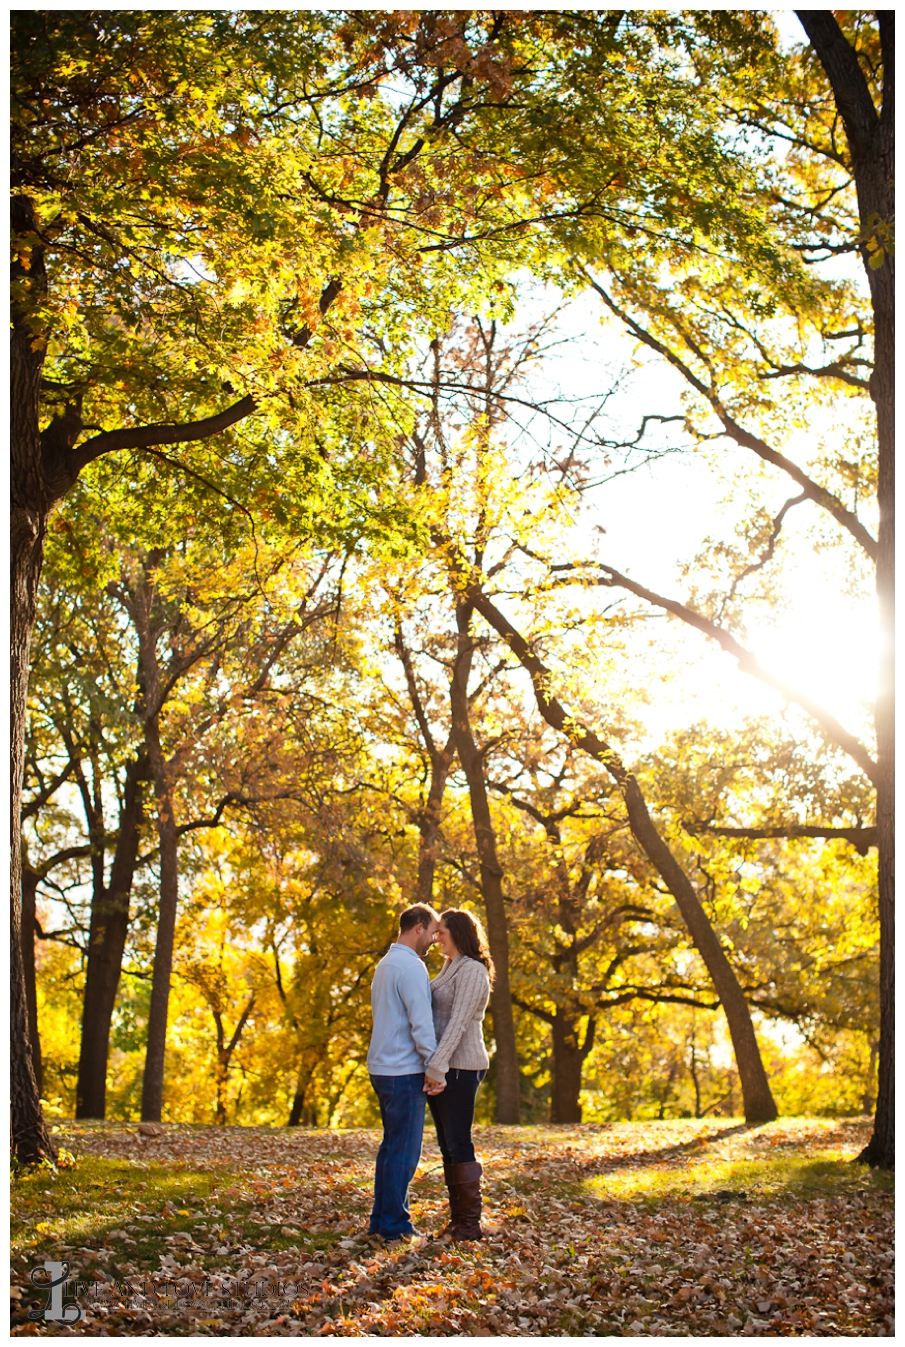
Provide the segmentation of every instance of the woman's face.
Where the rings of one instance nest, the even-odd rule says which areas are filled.
[[[458,950],[452,937],[446,926],[445,922],[441,919],[439,926],[437,937],[437,942],[441,952],[446,959],[454,959],[458,954]]]

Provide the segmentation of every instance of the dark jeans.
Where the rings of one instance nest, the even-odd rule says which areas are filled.
[[[420,1073],[406,1076],[369,1076],[378,1098],[384,1134],[376,1160],[374,1199],[369,1231],[391,1239],[413,1232],[408,1200],[408,1189],[421,1157],[425,1113],[424,1074]]]
[[[445,1090],[437,1095],[428,1097],[428,1102],[435,1126],[442,1156],[446,1163],[465,1163],[476,1159],[471,1133],[477,1089],[486,1074],[484,1070],[466,1070],[450,1069],[447,1073]]]

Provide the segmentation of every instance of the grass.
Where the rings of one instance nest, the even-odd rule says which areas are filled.
[[[255,1202],[223,1198],[223,1190],[234,1176],[229,1169],[172,1172],[167,1166],[150,1164],[140,1169],[122,1159],[83,1155],[75,1168],[55,1171],[48,1166],[20,1173],[14,1181],[11,1232],[11,1255],[34,1256],[48,1246],[89,1247],[105,1246],[113,1232],[129,1229],[129,1243],[116,1239],[129,1262],[156,1267],[159,1255],[170,1251],[166,1236],[192,1233],[201,1221],[233,1244],[266,1237],[268,1248],[278,1250],[295,1247],[312,1251],[332,1247],[338,1236],[301,1231],[297,1234],[281,1235],[279,1226],[251,1219],[257,1208]],[[229,1261],[229,1255],[206,1254],[204,1262],[215,1267]],[[153,1215],[153,1224],[139,1219]]]
[[[629,1165],[586,1180],[581,1187],[593,1196],[607,1200],[698,1199],[735,1194],[750,1200],[792,1198],[868,1191],[892,1191],[893,1176],[857,1166],[839,1154],[824,1152],[819,1159],[809,1158],[805,1152],[760,1158],[720,1160],[711,1157],[687,1164],[680,1170],[638,1169]]]

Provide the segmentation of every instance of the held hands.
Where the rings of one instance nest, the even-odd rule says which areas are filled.
[[[437,1081],[426,1077],[423,1090],[429,1096],[439,1095],[446,1087],[445,1081]]]

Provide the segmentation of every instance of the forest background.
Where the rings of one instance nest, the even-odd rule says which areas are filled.
[[[346,1126],[376,1121],[366,1068],[370,977],[409,902],[472,907],[485,919],[498,972],[488,1028],[495,1050],[481,1115],[502,1122],[872,1112],[881,1080],[875,1159],[892,1157],[882,1100],[892,1055],[881,1028],[877,845],[883,850],[890,684],[884,460],[892,215],[881,192],[891,155],[891,14],[806,12],[801,39],[766,12],[19,12],[14,16],[14,652],[31,677],[22,711],[21,875],[13,875],[20,1155],[51,1149],[32,1095],[49,1115]]]

